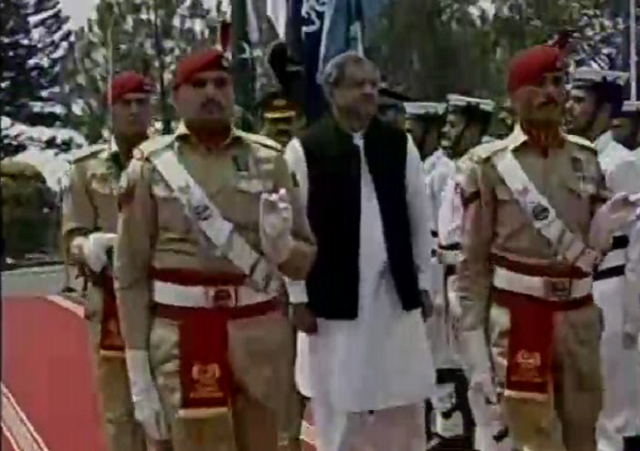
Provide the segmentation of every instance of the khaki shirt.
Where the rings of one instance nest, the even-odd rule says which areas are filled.
[[[500,176],[491,159],[492,154],[510,149],[530,180],[555,209],[559,217],[569,229],[587,243],[591,221],[595,211],[608,197],[595,149],[588,141],[574,136],[566,136],[564,148],[551,151],[546,158],[528,144],[526,135],[518,127],[508,138],[481,146],[474,153],[476,160],[475,164],[468,166],[461,188],[465,207],[462,237],[463,257],[459,267],[459,293],[463,312],[461,326],[463,332],[482,329],[486,320],[492,276],[491,254],[502,256],[521,262],[547,266],[552,270],[569,267],[569,263],[560,259],[545,237],[538,232]]]
[[[296,243],[290,256],[279,268],[290,279],[304,280],[315,258],[315,242],[297,193],[293,188],[290,172],[277,144],[267,138],[234,130],[222,150],[210,151],[196,141],[182,124],[175,135],[149,140],[134,152],[134,158],[123,177],[121,191],[121,212],[118,230],[119,236],[114,264],[125,340],[129,348],[146,349],[150,327],[149,308],[150,267],[197,270],[214,273],[242,273],[228,258],[214,256],[209,244],[196,224],[185,214],[183,205],[148,159],[149,152],[173,147],[177,152],[180,162],[218,208],[225,219],[231,222],[254,249],[261,251],[259,232],[259,204],[262,193],[286,189],[290,196],[293,212],[293,236]]]
[[[96,145],[81,151],[73,158],[67,179],[63,185],[62,214],[62,228],[63,244],[66,256],[73,238],[85,235],[98,231],[109,233],[117,233],[119,179],[121,174],[121,167],[116,160],[120,159],[116,146],[105,144]]]

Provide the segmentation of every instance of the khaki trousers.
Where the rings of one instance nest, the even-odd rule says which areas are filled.
[[[293,379],[293,363],[294,350],[290,324],[279,311],[262,317],[231,321],[229,325],[229,360],[239,392],[234,398],[232,419],[224,415],[202,419],[179,418],[177,414],[181,404],[179,340],[178,325],[175,321],[163,318],[154,318],[150,338],[150,358],[162,403],[169,421],[173,451],[283,451],[289,449],[291,420],[298,399]]]
[[[124,357],[106,357],[100,355],[99,349],[102,307],[102,299],[100,290],[95,287],[89,287],[88,294],[87,315],[90,320],[90,331],[93,354],[94,370],[96,374],[100,408],[107,447],[111,451],[143,451],[147,449],[144,431],[134,417],[134,410],[130,392],[129,380]]]
[[[578,310],[556,313],[554,320],[553,372],[554,384],[552,396],[546,402],[508,397],[503,398],[503,412],[516,446],[528,451],[596,451],[596,425],[602,405],[602,382],[600,360],[599,342],[602,331],[602,318],[600,309],[594,304]],[[510,316],[509,311],[493,303],[491,310],[489,328],[493,363],[499,385],[504,388]]]

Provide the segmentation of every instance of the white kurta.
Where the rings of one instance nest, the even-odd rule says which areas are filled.
[[[620,266],[624,266],[626,275],[595,281],[593,290],[595,301],[603,311],[604,321],[604,331],[600,343],[604,385],[604,403],[597,426],[598,450],[603,451],[616,451],[622,449],[623,435],[639,434],[640,415],[638,408],[640,401],[637,384],[637,362],[639,355],[637,350],[623,350],[623,333],[631,328],[638,330],[639,291],[634,280],[640,260],[632,255],[640,245],[640,238],[636,230],[631,238],[634,242],[626,249],[613,250],[607,254],[599,266],[599,270]],[[640,192],[640,167],[628,150],[613,140],[611,133],[607,131],[595,143],[607,186],[613,193],[624,192],[632,193]]]
[[[389,270],[381,216],[372,180],[364,155],[361,137],[355,136],[354,140],[361,151],[361,205],[359,307],[357,319],[347,321],[319,319],[319,331],[316,335],[299,334],[296,366],[296,380],[301,393],[311,398],[320,399],[336,410],[351,412],[371,411],[420,403],[432,394],[435,383],[435,376],[431,353],[420,310],[406,312],[402,308]],[[407,197],[412,234],[414,256],[418,270],[421,289],[428,288],[430,238],[428,226],[424,185],[418,151],[409,137],[406,175]],[[299,180],[301,196],[306,204],[308,185],[307,169],[304,153],[299,140],[293,140],[286,149],[285,157]]]

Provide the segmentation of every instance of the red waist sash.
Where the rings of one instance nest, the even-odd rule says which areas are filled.
[[[505,396],[546,400],[553,391],[553,376],[552,372],[554,339],[554,318],[556,313],[583,308],[593,303],[592,295],[560,301],[544,299],[501,289],[493,288],[494,299],[497,304],[508,309],[510,313],[510,325],[507,358],[506,387]],[[499,265],[512,271],[531,276],[567,279],[577,279],[585,277],[585,273],[573,267],[551,269],[547,266],[533,265],[512,261],[501,257],[496,259]]]
[[[179,416],[185,418],[203,418],[230,412],[233,398],[233,376],[228,355],[229,344],[228,329],[228,321],[261,316],[280,310],[280,303],[275,299],[245,306],[229,307],[229,298],[237,295],[237,286],[244,281],[244,277],[214,275],[208,276],[198,271],[182,270],[174,272],[170,270],[155,271],[156,280],[182,285],[194,286],[201,285],[221,288],[215,292],[213,308],[187,307],[155,303],[153,307],[156,316],[179,322],[180,379],[182,396]]]

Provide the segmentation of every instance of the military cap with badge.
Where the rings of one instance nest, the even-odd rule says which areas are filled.
[[[495,102],[488,99],[477,98],[458,94],[449,94],[447,97],[447,118],[444,131],[444,137],[442,143],[443,147],[456,152],[460,150],[465,151],[469,149],[457,149],[460,147],[473,147],[478,144],[489,128],[493,114],[495,110]],[[473,125],[479,126],[479,130],[480,136],[478,141],[469,145],[463,143],[465,132]]]
[[[386,122],[399,127],[398,128],[404,129],[406,113],[405,108],[405,102],[409,102],[411,99],[397,90],[392,88],[388,84],[383,84],[379,90],[378,113],[378,117],[385,122]]]

